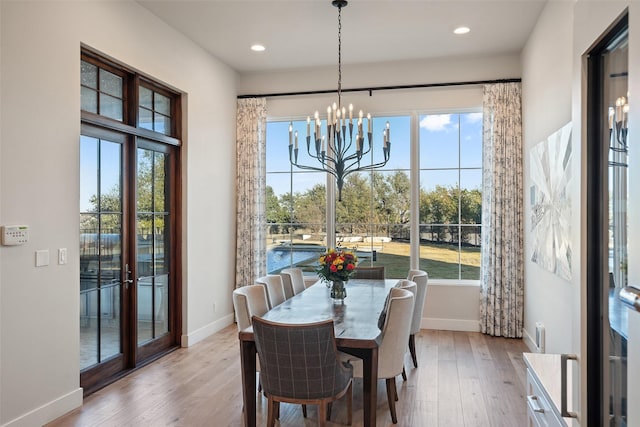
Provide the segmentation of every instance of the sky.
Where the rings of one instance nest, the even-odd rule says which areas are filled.
[[[459,178],[463,188],[481,188],[482,144],[482,113],[463,113],[461,114],[439,114],[419,116],[420,126],[419,138],[420,142],[420,176],[421,188],[431,190],[437,185],[456,186]],[[273,188],[276,194],[281,195],[291,190],[290,171],[301,172],[297,167],[291,165],[289,158],[289,122],[268,122],[267,127],[267,184]],[[373,117],[373,156],[375,162],[382,160],[382,134],[387,121],[390,125],[391,154],[389,162],[381,170],[403,170],[409,175],[410,161],[410,144],[411,116],[406,116]],[[293,122],[293,132],[298,131],[298,163],[317,167],[320,163],[306,154],[307,125],[306,120]],[[317,183],[326,183],[325,173],[320,172],[297,174],[293,184],[293,192],[303,192]],[[461,170],[459,177],[458,165],[462,168],[475,168],[472,170]],[[324,121],[321,127],[326,134],[326,126]],[[363,127],[366,133],[366,117]],[[354,118],[354,134],[357,122]],[[311,133],[314,127],[312,123]]]
[[[98,153],[99,139],[81,135],[80,154],[80,212],[87,212],[96,208],[89,202],[92,196],[97,195],[98,185]],[[120,143],[102,140],[100,158],[101,158],[100,169],[100,183],[103,193],[107,193],[111,190],[117,187],[120,179],[121,147]]]

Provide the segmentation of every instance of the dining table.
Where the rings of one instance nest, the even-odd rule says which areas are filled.
[[[330,296],[330,288],[320,281],[265,313],[262,318],[275,322],[291,324],[300,324],[317,322],[333,318],[337,346],[339,350],[362,359],[363,363],[363,423],[365,427],[376,427],[378,350],[381,340],[381,333],[377,322],[390,289],[397,284],[398,280],[351,279],[346,284],[347,296],[344,300],[335,302]],[[256,349],[252,327],[239,331],[245,427],[252,427],[256,426]]]

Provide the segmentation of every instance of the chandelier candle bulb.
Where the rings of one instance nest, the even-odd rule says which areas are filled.
[[[292,123],[290,123],[289,130],[289,145],[292,145],[292,132],[293,128]]]
[[[368,133],[372,133],[372,121],[371,114],[367,114],[368,126]]]
[[[624,98],[620,97],[621,98],[616,99],[615,106],[616,104],[616,120],[617,122],[621,121],[621,114],[623,102]]]
[[[307,137],[311,136],[310,135],[310,118],[308,115],[307,120]]]
[[[296,129],[295,134],[295,149],[298,150],[298,132]]]
[[[609,127],[610,131],[613,127],[613,125],[614,119],[615,111],[613,107],[609,107],[609,115],[608,113],[609,119]]]
[[[353,119],[353,104],[349,104],[349,119],[351,123]]]

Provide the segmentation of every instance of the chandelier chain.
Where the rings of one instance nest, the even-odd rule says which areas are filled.
[[[338,6],[338,108],[341,108],[341,89],[342,87],[341,82],[342,78],[341,63],[341,31],[342,27],[341,20],[341,12],[342,6]]]

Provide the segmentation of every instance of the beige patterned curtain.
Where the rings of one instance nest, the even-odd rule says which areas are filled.
[[[236,198],[237,219],[236,258],[236,275],[235,288],[253,284],[256,278],[263,275],[266,269],[265,208],[266,114],[266,98],[261,98],[238,99],[237,111]]]
[[[483,98],[483,210],[481,296],[481,332],[491,335],[518,338],[522,338],[523,318],[524,273],[523,266],[523,171],[522,148],[521,88],[520,83],[485,84]]]

